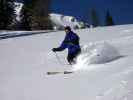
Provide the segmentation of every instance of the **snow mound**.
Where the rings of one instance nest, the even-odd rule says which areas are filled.
[[[107,63],[116,59],[120,57],[120,54],[118,50],[112,45],[107,42],[100,42],[96,43],[89,43],[89,45],[84,45],[82,48],[82,52],[77,58],[77,64],[72,67],[74,67],[79,69],[80,68],[84,68],[88,66],[88,65],[95,64],[102,64]]]

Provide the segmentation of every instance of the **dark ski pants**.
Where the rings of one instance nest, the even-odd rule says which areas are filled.
[[[70,54],[68,53],[67,59],[70,65],[71,64],[75,64],[77,62],[73,59],[75,58],[81,53],[81,49],[79,49],[76,53],[72,54]]]

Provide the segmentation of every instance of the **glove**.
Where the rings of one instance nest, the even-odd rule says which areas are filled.
[[[53,48],[52,51],[55,52],[57,51],[57,48]]]

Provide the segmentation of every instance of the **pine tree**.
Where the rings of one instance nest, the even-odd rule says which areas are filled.
[[[14,5],[13,0],[0,0],[0,30],[3,30],[10,29],[11,25],[13,23],[14,15],[15,17]]]
[[[21,12],[21,20],[19,24],[19,29],[24,30],[31,30],[31,28],[30,23],[31,23],[30,19],[30,15],[29,11],[28,6],[25,5],[27,4],[25,4],[22,9]]]
[[[105,21],[105,25],[108,26],[114,25],[114,22],[112,16],[111,16],[109,11],[106,12]]]
[[[30,25],[30,26],[32,30],[36,30],[51,29],[52,27],[52,26],[51,22],[49,18],[49,15],[48,15],[50,11],[49,12],[50,7],[49,9],[50,4],[50,0],[32,0],[31,3],[27,4],[26,3],[27,7],[25,7],[29,10],[26,11],[28,14],[27,18],[29,15]]]
[[[96,27],[100,25],[99,18],[97,11],[95,9],[91,9],[91,14],[90,12],[91,16],[90,14],[91,20],[91,24],[94,26],[92,27]]]

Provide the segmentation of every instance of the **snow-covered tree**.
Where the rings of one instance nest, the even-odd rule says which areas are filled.
[[[26,5],[24,5],[21,11],[21,17],[20,15],[21,19],[21,20],[19,24],[19,29],[24,30],[31,30],[30,22],[31,24],[30,17],[30,13],[28,12],[28,8],[26,8]]]

